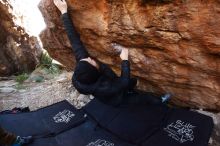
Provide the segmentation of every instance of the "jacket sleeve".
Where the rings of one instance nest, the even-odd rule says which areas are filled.
[[[127,60],[123,60],[121,64],[121,78],[123,78],[125,80],[129,80],[130,78],[130,62]]]
[[[108,97],[110,96],[117,95],[117,94],[127,90],[129,86],[130,72],[130,64],[128,60],[124,61],[122,61],[121,66],[121,76],[118,78],[116,78],[112,85],[105,86],[104,84],[102,87],[100,87],[96,88],[94,94],[100,96],[104,96]]]
[[[75,74],[74,76],[73,74],[72,82],[76,89],[82,94],[87,94],[85,95],[91,94],[95,96],[110,97],[118,94],[128,89],[129,85],[130,73],[130,65],[129,61],[122,61],[121,68],[121,76],[119,77],[114,78],[112,81],[107,82],[107,83],[105,81],[105,76],[100,77],[98,81],[95,83],[90,85],[82,84],[76,80]],[[105,83],[107,84],[103,84],[101,83]],[[108,70],[107,67],[106,69]],[[113,75],[112,73],[109,74],[111,74]]]
[[[71,20],[68,13],[64,13],[62,16],[63,23],[69,39],[72,46],[73,51],[75,55],[76,60],[77,62],[84,58],[90,57],[89,56],[89,55],[80,38],[80,36]]]

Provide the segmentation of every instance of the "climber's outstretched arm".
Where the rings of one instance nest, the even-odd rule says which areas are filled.
[[[75,57],[77,62],[81,60],[82,59],[89,57],[89,55],[80,38],[80,36],[71,20],[69,15],[67,11],[67,4],[65,0],[54,0],[54,4],[55,4],[62,14],[62,18],[65,29],[67,33],[69,39],[71,43],[74,54],[75,52]]]

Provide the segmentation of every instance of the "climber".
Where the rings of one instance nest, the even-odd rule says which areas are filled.
[[[13,134],[7,132],[2,128],[0,126],[0,145],[7,146],[20,146],[31,143],[33,140],[32,136],[24,137],[17,136]]]
[[[62,19],[68,36],[72,46],[73,52],[74,52],[77,64],[76,63],[75,71],[72,78],[72,82],[75,87],[80,93],[85,94],[92,94],[96,98],[105,103],[111,105],[118,105],[124,102],[133,104],[138,103],[145,104],[145,102],[150,103],[161,103],[161,99],[156,99],[153,95],[144,96],[142,95],[138,97],[135,95],[135,99],[132,94],[137,92],[133,91],[137,83],[137,79],[130,78],[130,64],[128,60],[128,56],[129,52],[128,49],[119,45],[112,44],[115,49],[121,50],[120,57],[122,61],[121,64],[121,75],[119,78],[111,69],[111,68],[97,60],[90,57],[81,40],[80,36],[72,22],[67,11],[67,4],[65,0],[54,0],[54,3],[59,10],[62,14]]]

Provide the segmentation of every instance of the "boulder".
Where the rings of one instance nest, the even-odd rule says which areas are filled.
[[[13,7],[10,5],[10,1],[2,0],[4,1],[0,1],[0,12],[1,10],[0,19],[1,19],[0,24],[0,76],[8,76],[13,74],[17,74],[25,72],[29,72],[35,69],[36,65],[39,63],[39,59],[42,52],[42,50],[36,37],[30,36],[26,33],[24,28],[15,24],[14,19],[15,21],[16,17],[12,12]]]
[[[116,43],[124,46],[128,48],[130,52],[131,71],[133,76],[139,78],[138,88],[149,91],[160,93],[164,93],[168,92],[174,95],[172,101],[174,103],[183,106],[220,110],[220,16],[220,1],[207,1],[195,0],[191,1],[181,0],[103,0],[68,0],[69,12],[73,22],[81,36],[83,42],[87,48],[91,56],[109,65],[119,74],[121,61],[118,54],[111,48],[111,43]],[[52,0],[41,0],[39,7],[44,17],[47,27],[40,35],[44,47],[49,53],[54,58],[63,64],[71,71],[74,67],[75,63],[70,44],[62,24],[60,13],[53,4]]]

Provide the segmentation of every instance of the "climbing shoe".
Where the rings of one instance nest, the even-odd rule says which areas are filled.
[[[170,93],[166,93],[165,95],[161,97],[162,101],[162,103],[166,103],[170,100],[171,96],[171,94]]]
[[[33,142],[33,137],[31,136],[23,137],[17,136],[16,142],[11,146],[22,146],[26,144],[28,144],[32,142]]]

